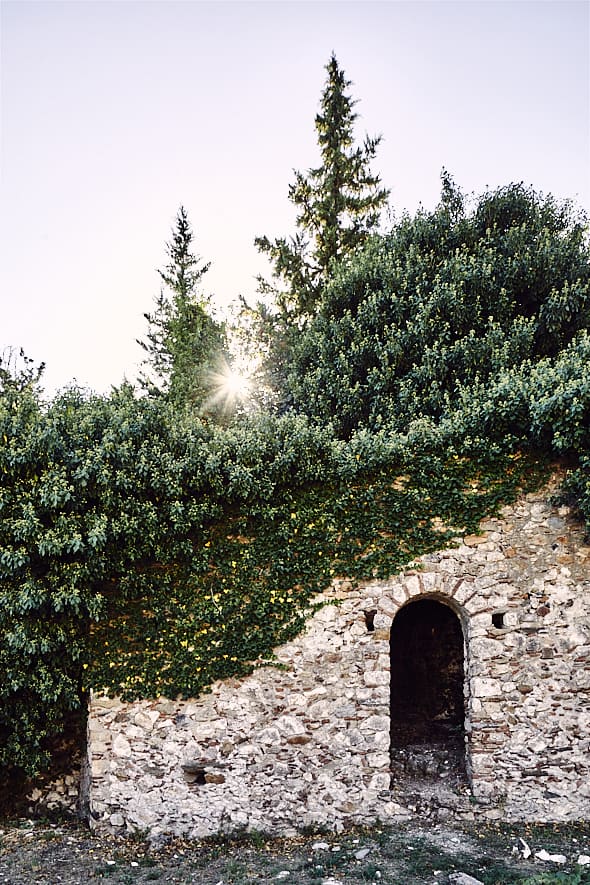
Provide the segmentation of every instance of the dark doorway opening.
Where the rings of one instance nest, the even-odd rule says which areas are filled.
[[[465,779],[465,764],[464,649],[462,628],[458,617],[449,607],[433,599],[422,599],[410,603],[398,612],[392,626],[390,642],[391,678],[390,714],[391,718],[390,743],[392,777],[448,778],[454,781]]]

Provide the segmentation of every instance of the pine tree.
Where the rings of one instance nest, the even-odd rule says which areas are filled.
[[[147,353],[139,379],[140,386],[151,395],[165,396],[176,406],[190,406],[197,409],[203,409],[212,391],[214,372],[218,370],[225,348],[225,328],[212,318],[207,309],[207,300],[197,289],[210,264],[201,264],[201,259],[192,252],[193,234],[185,209],[181,205],[177,215],[171,241],[165,245],[169,261],[163,270],[158,271],[163,283],[153,312],[144,314],[149,326],[145,341],[137,341]]]
[[[382,137],[366,138],[362,146],[354,147],[354,124],[358,116],[353,110],[355,103],[347,91],[350,85],[333,54],[326,68],[328,75],[315,123],[322,162],[320,166],[305,173],[295,172],[295,182],[289,187],[289,199],[297,208],[297,233],[291,239],[281,238],[271,241],[266,237],[258,237],[255,242],[260,251],[268,254],[274,266],[274,274],[282,288],[261,281],[261,292],[273,291],[282,319],[288,323],[299,324],[316,313],[322,290],[334,263],[357,250],[378,225],[381,213],[387,202],[389,191],[381,187],[380,177],[371,173],[370,166]]]

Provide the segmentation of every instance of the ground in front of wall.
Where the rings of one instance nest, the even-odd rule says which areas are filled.
[[[179,840],[154,844],[142,838],[99,837],[73,821],[53,822],[25,819],[0,822],[0,885],[80,885],[104,881],[110,885],[149,883],[190,883],[194,885],[244,885],[281,882],[287,885],[443,885],[511,885],[590,885],[590,822],[572,825],[457,825],[414,822],[393,828],[379,827],[336,834],[313,834],[286,840],[272,840],[259,833],[194,843]]]

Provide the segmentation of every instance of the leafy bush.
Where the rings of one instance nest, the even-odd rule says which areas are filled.
[[[483,388],[501,374],[530,361],[557,357],[579,332],[590,327],[590,254],[584,219],[568,204],[559,204],[517,184],[483,195],[469,214],[462,197],[447,176],[440,206],[432,213],[420,212],[413,218],[406,217],[385,237],[375,237],[366,248],[339,269],[324,290],[320,311],[293,347],[288,395],[297,410],[320,422],[330,422],[339,436],[347,437],[362,425],[375,430],[386,425],[403,432],[412,420],[424,416],[439,419],[454,409],[457,393]]]

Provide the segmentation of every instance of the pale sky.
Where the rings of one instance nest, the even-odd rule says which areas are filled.
[[[436,205],[443,165],[468,194],[519,180],[590,210],[590,7],[586,0],[425,0],[326,2],[235,2],[76,0],[70,2],[1,0],[0,354],[6,346],[23,347],[30,357],[47,363],[45,386],[49,393],[74,381],[100,392],[136,375],[141,352],[134,340],[147,332],[143,312],[151,310],[176,210],[183,203],[195,232],[197,252],[212,265],[203,286],[223,306],[242,294],[255,301],[255,275],[268,267],[252,244],[256,235],[281,236],[295,232],[287,193],[293,170],[318,165],[314,122],[332,49],[350,81],[358,115],[357,136],[383,134],[374,169],[391,190],[394,213]]]

